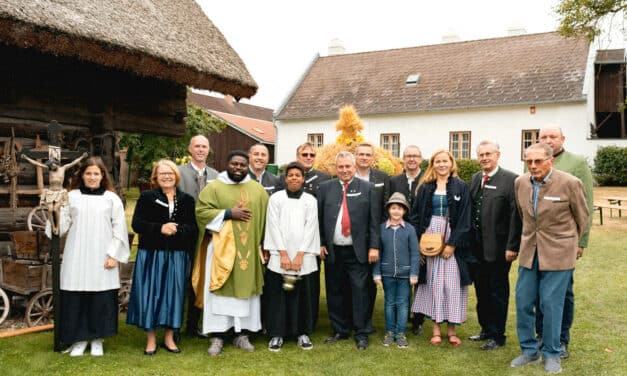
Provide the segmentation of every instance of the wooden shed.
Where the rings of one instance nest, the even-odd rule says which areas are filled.
[[[118,178],[116,162],[116,131],[176,136],[183,136],[187,86],[216,91],[238,98],[250,97],[256,93],[257,86],[240,58],[194,0],[75,0],[65,1],[39,0],[3,0],[0,4],[0,127],[0,142],[2,161],[0,165],[0,242],[7,241],[10,231],[25,229],[26,216],[38,203],[38,194],[45,183],[32,165],[18,161],[12,165],[11,157],[19,147],[46,149],[48,124],[54,119],[62,125],[61,148],[74,150],[81,147],[103,158],[116,182]],[[0,254],[7,244],[1,243]]]

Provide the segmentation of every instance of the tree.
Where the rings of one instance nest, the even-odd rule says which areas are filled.
[[[187,155],[187,151],[190,139],[194,136],[200,134],[207,136],[211,133],[220,132],[226,127],[226,123],[210,115],[202,108],[192,104],[187,104],[187,115],[185,119],[185,136],[181,137],[168,137],[146,134],[136,134],[120,132],[120,140],[119,144],[121,148],[128,147],[127,160],[129,163],[132,171],[138,172],[139,176],[138,178],[141,183],[148,183],[153,164],[157,160],[164,158],[174,159],[181,158]]]
[[[623,11],[627,10],[627,0],[561,0],[555,10],[560,18],[560,25],[558,29],[561,35],[572,37],[585,37],[590,41],[592,41],[601,34],[601,21],[607,15],[613,15]]]

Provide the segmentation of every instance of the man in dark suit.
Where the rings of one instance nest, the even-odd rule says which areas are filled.
[[[336,158],[336,168],[338,179],[333,179],[320,185],[318,199],[321,245],[321,256],[325,261],[325,276],[328,311],[334,334],[324,342],[331,343],[348,338],[351,330],[350,317],[347,311],[349,306],[345,292],[349,289],[352,305],[352,325],[355,331],[355,340],[358,349],[365,350],[368,346],[368,330],[367,325],[368,317],[369,295],[367,287],[370,264],[378,261],[379,251],[379,223],[381,207],[373,184],[354,177],[356,169],[354,156],[348,152],[339,152]]]
[[[316,154],[313,144],[306,142],[306,143],[299,145],[296,152],[296,160],[304,166],[305,170],[305,181],[303,187],[304,191],[311,194],[315,197],[317,197],[319,186],[323,182],[332,179],[329,175],[317,170],[313,167],[315,162]]]
[[[189,163],[179,166],[180,179],[178,187],[184,192],[190,195],[197,201],[199,193],[204,187],[209,182],[216,179],[219,172],[205,164],[210,150],[209,140],[204,135],[196,135],[191,138],[188,150],[192,158]],[[186,334],[190,336],[195,336],[199,333],[198,322],[202,311],[194,305],[195,297],[194,291],[189,284],[187,288],[188,301],[188,305],[186,327]],[[175,333],[176,342],[178,342],[178,333]],[[194,260],[193,254],[191,259]]]
[[[380,207],[383,208],[390,195],[390,178],[386,173],[373,167],[374,159],[374,148],[372,144],[368,143],[362,143],[356,147],[355,152],[356,166],[357,168],[355,176],[361,179],[374,184],[376,193],[378,197]],[[368,309],[368,331],[373,333],[372,318],[377,292],[377,288],[372,277],[372,269],[370,269],[368,281],[368,289],[370,299]],[[381,210],[381,216],[377,219],[380,224],[387,216],[386,210]]]
[[[262,144],[255,144],[249,148],[249,152],[248,153],[250,162],[249,169],[249,173],[250,177],[261,184],[269,195],[284,188],[279,177],[271,173],[266,171],[266,166],[268,165],[269,157],[269,152],[267,147]]]
[[[469,338],[474,341],[488,340],[479,348],[483,350],[491,350],[505,345],[506,338],[505,333],[509,296],[509,273],[512,261],[517,257],[520,241],[521,225],[516,206],[514,184],[517,175],[499,166],[500,151],[497,143],[490,141],[481,141],[477,148],[477,155],[482,170],[472,176],[470,188],[473,201],[473,215],[474,253],[479,262],[474,268],[474,279],[477,298],[477,314],[481,329],[480,333]]]
[[[313,167],[315,162],[316,154],[313,144],[306,142],[306,143],[299,145],[296,150],[296,160],[304,166],[305,170],[303,189],[306,192],[311,194],[317,198],[320,184],[331,179],[329,175],[317,170]],[[314,330],[317,323],[319,312],[320,280],[320,258],[317,258],[318,268],[313,277],[312,276],[313,289],[312,293],[314,297],[312,311],[313,309],[313,314]],[[285,178],[283,175],[280,180],[285,182]]]
[[[416,145],[408,145],[403,152],[403,159],[404,172],[390,178],[390,194],[397,192],[402,193],[408,201],[410,209],[412,207],[414,198],[417,191],[418,182],[422,176],[424,171],[421,170],[420,165],[423,159],[421,151]],[[412,325],[412,333],[418,335],[422,333],[422,326],[424,322],[424,315],[421,313],[414,313],[411,319]],[[404,220],[409,222],[409,211],[404,214]],[[412,299],[415,294],[411,294]],[[409,308],[411,312],[411,304]]]

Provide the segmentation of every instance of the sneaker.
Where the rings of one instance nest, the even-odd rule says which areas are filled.
[[[103,348],[103,340],[104,339],[100,338],[99,339],[95,339],[91,341],[90,349],[92,357],[93,356],[103,356],[104,353]]]
[[[397,335],[396,339],[397,347],[400,348],[407,348],[408,346],[408,341],[406,336],[404,333],[400,333],[402,334]]]
[[[251,344],[247,335],[239,335],[234,339],[233,344],[234,346],[246,351],[251,352],[255,350],[254,346]]]
[[[213,336],[210,340],[210,346],[207,351],[210,356],[217,356],[222,353],[223,344],[224,342],[222,338],[214,337]]]
[[[510,364],[511,367],[519,367],[524,366],[530,364],[535,364],[541,362],[542,359],[539,353],[537,353],[533,355],[522,354],[513,360]]]
[[[569,358],[569,354],[567,346],[565,343],[566,342],[561,342],[560,345],[561,352],[560,354],[560,358],[563,359],[567,359]]]
[[[386,332],[385,336],[382,342],[382,343],[385,347],[389,347],[390,345],[394,343],[394,335],[392,332],[388,331],[389,332]]]
[[[561,362],[561,358],[559,357],[547,357],[545,360],[545,372],[552,374],[556,374],[562,372]]]
[[[283,341],[282,337],[272,337],[269,343],[268,347],[269,351],[275,352],[279,352],[281,349],[283,342]]]
[[[68,351],[70,352],[70,356],[73,357],[81,356],[83,355],[88,343],[86,342],[88,341],[80,341],[75,343],[74,343]]]
[[[297,342],[298,345],[301,349],[306,350],[311,350],[313,347],[313,345],[310,339],[307,335],[303,334],[304,335],[299,336]]]

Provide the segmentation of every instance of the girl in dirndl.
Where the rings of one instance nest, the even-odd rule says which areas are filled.
[[[454,347],[461,346],[461,341],[456,332],[456,327],[467,319],[468,286],[471,282],[467,264],[472,256],[468,244],[468,238],[471,227],[471,204],[469,187],[465,182],[457,177],[457,168],[455,160],[449,151],[442,149],[435,152],[430,159],[428,167],[420,182],[410,215],[410,221],[416,229],[419,238],[425,233],[436,233],[444,235],[445,247],[439,255],[427,257],[422,256],[421,262],[427,266],[421,268],[418,287],[416,291],[411,312],[420,312],[434,321],[433,330],[430,341],[431,345],[439,345],[442,341],[441,324],[447,323],[447,335],[449,343]]]

